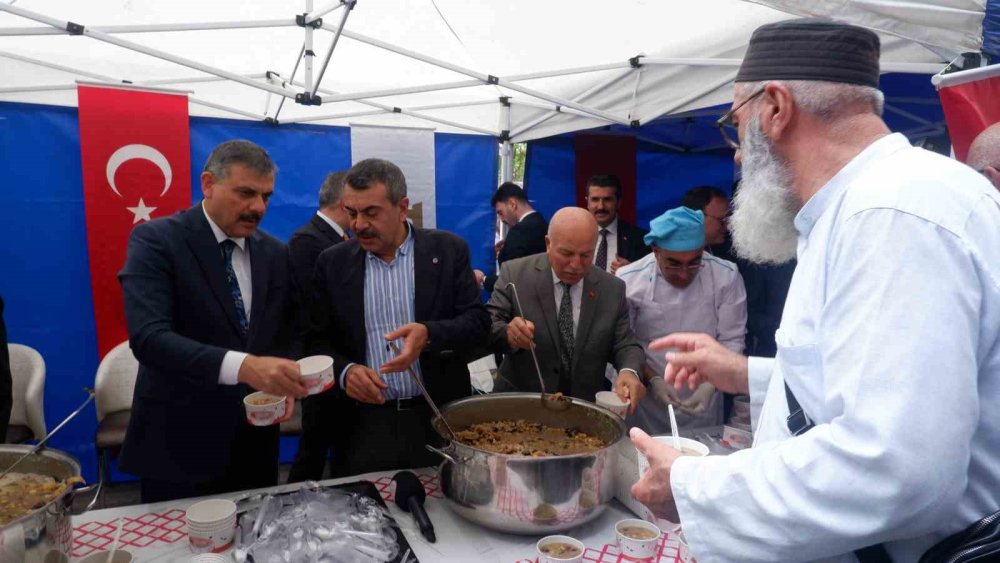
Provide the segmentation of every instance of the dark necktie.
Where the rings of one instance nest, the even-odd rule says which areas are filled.
[[[607,236],[609,232],[606,228],[602,228],[599,232],[601,239],[596,254],[595,261],[595,265],[602,270],[607,270],[607,259],[608,251]]]
[[[232,258],[236,243],[230,239],[226,239],[220,243],[223,255],[227,281],[229,285],[242,333],[245,335],[248,328],[248,321],[239,284],[233,265]]]
[[[563,291],[557,318],[557,323],[561,347],[560,363],[561,367],[560,390],[565,393],[569,391],[568,387],[574,352],[574,341],[573,310],[570,286],[560,281]]]

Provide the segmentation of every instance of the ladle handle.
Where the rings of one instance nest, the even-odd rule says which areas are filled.
[[[545,388],[539,362],[536,354],[534,342],[529,342],[529,349],[536,371],[539,380],[540,388],[544,398],[545,393]],[[509,282],[506,287],[511,289],[518,312],[518,316],[526,320],[524,316],[516,286],[514,282]]]
[[[5,476],[25,459],[31,455],[36,453],[43,448],[49,439],[78,414],[95,398],[95,392],[92,388],[83,388],[88,394],[88,398],[74,411],[69,415],[35,445],[31,450],[20,457],[12,464],[0,473],[0,477]]]
[[[451,439],[455,439],[455,433],[448,423],[447,419],[443,415],[426,390],[418,375],[413,371],[412,364],[406,368],[407,370],[418,386],[423,396],[434,412],[442,421],[449,433]],[[397,356],[400,355],[400,351],[397,345],[393,341],[389,341],[388,345]]]

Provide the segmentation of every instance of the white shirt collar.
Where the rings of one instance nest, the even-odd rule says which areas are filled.
[[[205,209],[203,199],[201,206],[204,214],[215,236],[217,243],[220,243],[227,239],[233,240],[241,250],[245,250],[245,237],[236,238],[227,236],[221,228],[214,222]]]
[[[905,136],[899,133],[894,133],[879,139],[871,144],[851,160],[808,200],[796,215],[794,222],[797,232],[803,237],[808,237],[813,227],[825,211],[841,192],[847,188],[856,178],[866,170],[869,164],[883,158],[896,151],[910,147],[910,143]]]
[[[316,215],[326,222],[330,226],[343,238],[347,238],[346,233],[342,227],[334,221],[321,212],[317,210]]]
[[[615,218],[607,227],[602,227],[607,230],[609,234],[614,235],[618,234],[617,233],[618,219],[617,214]],[[599,234],[602,228],[599,224],[597,228]]]
[[[526,217],[532,214],[537,212],[536,210],[532,210],[527,212],[518,219],[518,223],[520,223]]]

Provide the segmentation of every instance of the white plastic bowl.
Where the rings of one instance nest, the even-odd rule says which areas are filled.
[[[244,402],[246,413],[247,422],[255,426],[267,426],[272,425],[281,417],[285,414],[286,408],[285,397],[277,396],[259,391],[248,395],[244,398]],[[271,399],[268,403],[262,404],[252,404],[253,400],[265,398]]]
[[[617,394],[611,391],[601,391],[596,394],[595,399],[596,404],[608,410],[621,417],[625,417],[629,404],[621,399]]]
[[[311,356],[298,360],[303,382],[306,386],[310,395],[318,394],[332,387],[334,383],[333,365],[334,361],[332,357],[323,355]]]
[[[583,560],[583,556],[586,549],[585,545],[577,539],[568,536],[558,535],[551,535],[543,538],[537,542],[536,549],[538,556],[538,563],[579,563]],[[579,554],[571,557],[559,557],[547,554],[542,551],[543,547],[554,543],[562,543],[571,545],[579,550]]]
[[[615,527],[617,542],[621,554],[631,559],[649,559],[656,555],[662,536],[662,531],[655,525],[642,519],[625,519],[616,523]],[[634,527],[641,528],[655,534],[651,539],[638,539],[625,535],[622,530],[628,527]]]

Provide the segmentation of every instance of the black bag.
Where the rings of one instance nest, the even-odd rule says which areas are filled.
[[[961,531],[949,536],[933,546],[920,558],[919,563],[965,563],[970,562],[983,563],[1000,561],[1000,512],[995,512]],[[790,414],[786,421],[789,430],[794,437],[809,431],[815,425],[805,414],[786,382],[785,392]],[[882,543],[854,551],[860,563],[882,563],[892,561]]]

